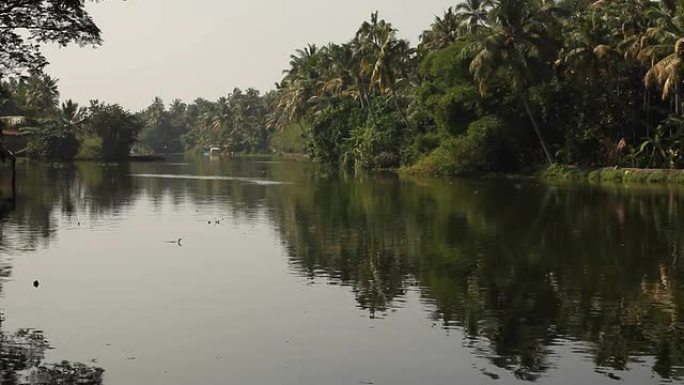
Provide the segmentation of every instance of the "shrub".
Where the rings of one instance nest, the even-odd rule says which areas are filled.
[[[100,137],[94,136],[87,136],[82,138],[79,152],[76,156],[77,159],[86,160],[98,159],[101,158],[102,150],[102,141]]]
[[[305,129],[303,125],[298,123],[292,123],[279,130],[275,131],[271,138],[270,145],[273,150],[280,153],[289,153],[304,154],[307,148],[306,141]]]
[[[628,183],[642,183],[640,184],[646,183],[649,176],[649,174],[648,173],[641,170],[629,170],[624,172],[623,182]]]
[[[647,182],[650,184],[665,184],[669,182],[669,178],[667,173],[663,171],[653,171],[648,174]]]
[[[64,127],[57,121],[49,121],[44,123],[42,127],[36,129],[34,133],[30,135],[27,147],[27,155],[31,158],[46,160],[61,161],[68,161],[73,160],[79,149],[79,143],[73,130]]]
[[[440,146],[427,156],[421,159],[413,166],[407,169],[408,172],[447,176],[456,175],[464,175],[495,170],[498,162],[497,146],[502,124],[497,117],[486,116],[470,124],[466,135],[454,137],[449,137],[443,140]]]

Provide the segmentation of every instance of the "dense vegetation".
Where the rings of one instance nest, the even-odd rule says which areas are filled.
[[[137,137],[134,151],[142,153],[170,153],[218,146],[224,153],[305,152],[324,164],[356,169],[397,168],[442,175],[531,169],[545,163],[597,166],[679,168],[684,165],[684,121],[682,117],[682,44],[684,37],[684,13],[680,2],[669,0],[626,0],[604,1],[572,0],[469,0],[445,11],[421,36],[417,47],[398,37],[398,30],[376,13],[363,23],[347,42],[323,46],[309,45],[295,52],[276,89],[263,94],[253,89],[236,90],[214,102],[199,98],[189,105],[177,100],[167,107],[158,97],[149,107],[134,116],[114,106],[110,108],[97,103],[82,111],[68,102],[59,112],[50,94],[22,95],[23,90],[50,79],[41,73],[20,81],[3,82],[1,115],[19,114],[29,117],[36,127],[32,132],[28,153],[45,158],[69,159],[80,153],[82,157],[113,159],[123,156]],[[96,119],[92,114],[120,114],[120,128],[79,127]],[[98,43],[99,33],[82,14],[80,35],[71,35],[71,41]],[[34,57],[38,67],[44,62]]]
[[[424,32],[416,49],[397,37],[395,28],[375,14],[360,27],[350,42],[318,48],[311,46],[295,55],[279,90],[279,123],[308,121],[307,140],[311,154],[326,162],[366,168],[412,166],[414,170],[444,174],[520,169],[546,162],[586,165],[615,165],[675,168],[682,166],[681,77],[682,73],[681,48],[684,29],[682,8],[678,2],[633,0],[603,1],[469,0],[449,10]]]
[[[51,160],[71,160],[78,156],[108,161],[126,158],[142,127],[137,117],[117,105],[110,105],[94,100],[88,108],[82,108],[70,100],[59,105],[59,94],[56,81],[41,71],[48,62],[39,49],[43,43],[52,43],[65,46],[71,43],[97,45],[101,43],[100,31],[86,10],[84,0],[3,0],[0,6],[0,127],[4,130],[15,129],[26,138],[26,153],[33,158]]]
[[[35,75],[21,80],[13,79],[0,83],[1,88],[6,96],[0,99],[0,116],[14,116],[19,133],[26,137],[27,143],[26,150],[29,157],[38,159],[67,161],[75,158],[111,161],[126,159],[142,127],[139,117],[125,110],[120,105],[111,105],[93,100],[89,106],[84,108],[69,100],[60,105],[56,81],[46,75]]]

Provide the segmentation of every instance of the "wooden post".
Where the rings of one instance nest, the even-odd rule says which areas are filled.
[[[11,159],[12,165],[12,201],[16,203],[16,158],[13,154],[12,157],[12,161]]]

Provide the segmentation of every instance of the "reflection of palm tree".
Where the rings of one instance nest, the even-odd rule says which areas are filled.
[[[364,183],[324,182],[301,177],[310,182],[305,187],[293,185],[267,195],[266,200],[273,208],[280,232],[287,243],[292,266],[308,277],[322,276],[351,287],[359,306],[375,317],[397,306],[409,281],[420,287],[424,302],[432,304],[434,321],[440,319],[445,327],[463,327],[469,338],[484,341],[485,356],[495,365],[512,372],[518,379],[532,381],[551,366],[549,352],[559,335],[586,342],[593,349],[596,366],[629,367],[635,354],[650,354],[658,359],[657,371],[664,377],[676,375],[676,367],[684,362],[683,339],[666,337],[684,332],[680,320],[671,316],[682,312],[674,282],[681,269],[663,271],[662,265],[672,266],[669,246],[681,243],[681,236],[654,228],[650,214],[665,215],[669,223],[676,223],[681,196],[674,201],[635,196],[628,205],[621,196],[602,192],[583,192],[527,187],[521,189],[477,186],[478,194],[466,183],[425,188],[404,182],[399,191],[394,184],[370,181]],[[620,226],[613,208],[624,203],[626,226]],[[505,198],[511,203],[504,209],[491,203]],[[612,247],[621,244],[623,252],[617,257]],[[521,220],[533,226],[520,226]],[[640,227],[639,221],[652,224]]]

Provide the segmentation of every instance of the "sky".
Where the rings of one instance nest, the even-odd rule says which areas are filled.
[[[45,72],[59,79],[62,98],[84,103],[92,99],[119,104],[135,112],[149,105],[156,95],[168,103],[177,98],[189,102],[199,97],[213,100],[230,92],[236,87],[244,88],[251,87],[264,91],[274,88],[295,49],[305,47],[307,43],[323,44],[350,40],[360,24],[376,10],[399,30],[399,36],[417,44],[419,34],[430,26],[434,18],[456,2],[444,0],[190,0],[109,0],[89,4],[88,9],[103,33],[104,44],[98,48],[71,46],[64,48],[53,46],[45,47],[44,52],[50,63]]]

